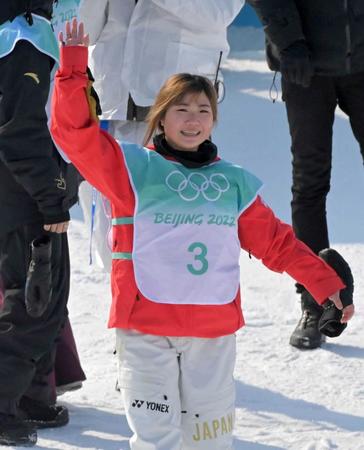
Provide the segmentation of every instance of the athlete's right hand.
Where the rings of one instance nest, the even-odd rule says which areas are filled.
[[[335,304],[336,308],[342,311],[342,314],[341,323],[347,323],[353,316],[355,311],[354,304],[351,304],[344,307],[344,306],[340,298],[340,291],[337,291],[337,292],[330,296],[329,297],[330,300]]]
[[[77,18],[73,18],[72,23],[68,22],[66,23],[65,40],[63,32],[59,32],[59,40],[61,45],[66,46],[82,46],[89,47],[89,35],[84,33],[84,26],[83,22],[78,23]]]

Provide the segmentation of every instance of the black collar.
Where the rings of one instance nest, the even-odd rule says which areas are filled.
[[[189,168],[196,168],[204,166],[209,164],[215,160],[217,156],[217,148],[215,144],[208,140],[204,141],[199,147],[197,151],[185,151],[177,150],[171,147],[167,142],[163,134],[160,134],[154,137],[153,142],[156,150],[159,154],[167,156],[171,156],[186,167]]]

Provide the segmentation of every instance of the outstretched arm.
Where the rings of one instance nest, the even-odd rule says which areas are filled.
[[[67,23],[65,33],[60,33],[61,51],[61,64],[55,78],[55,87],[52,102],[52,109],[51,132],[56,142],[62,148],[84,177],[88,181],[113,202],[117,201],[129,187],[129,182],[123,157],[119,146],[112,136],[100,129],[99,125],[95,118],[89,103],[87,92],[90,83],[86,73],[88,53],[88,47],[89,38],[84,32],[83,24],[74,19],[72,24]]]
[[[241,247],[262,261],[269,269],[279,272],[285,272],[298,282],[306,287],[319,304],[323,304],[328,297],[338,309],[343,310],[342,322],[347,322],[354,315],[354,306],[350,305],[344,308],[340,298],[340,290],[344,289],[345,285],[334,270],[320,258],[316,255],[302,242],[295,237],[291,226],[277,219],[271,209],[258,197],[255,201],[239,218],[239,235]]]

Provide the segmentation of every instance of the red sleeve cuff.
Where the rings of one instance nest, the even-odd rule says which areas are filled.
[[[65,71],[85,73],[87,69],[88,59],[88,47],[82,46],[61,46],[60,53],[60,68],[61,72]]]
[[[338,276],[332,277],[334,278],[324,280],[316,285],[315,287],[306,288],[321,306],[324,303],[330,295],[332,295],[336,292],[345,288],[346,286]]]

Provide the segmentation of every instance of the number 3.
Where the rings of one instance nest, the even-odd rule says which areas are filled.
[[[206,258],[205,258],[207,254],[207,247],[202,243],[198,242],[194,242],[188,247],[188,251],[195,254],[194,255],[194,260],[198,262],[198,265],[202,265],[199,267],[194,267],[193,264],[189,264],[188,263],[187,268],[191,274],[196,275],[201,275],[205,273],[208,269],[208,262]],[[200,253],[194,253],[195,251],[196,250],[200,250]]]

